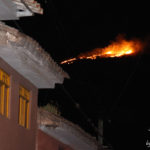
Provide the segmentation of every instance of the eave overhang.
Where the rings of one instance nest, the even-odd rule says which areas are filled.
[[[2,23],[0,23],[0,57],[18,72],[26,78],[38,88],[40,89],[43,88],[54,88],[54,87],[56,83],[61,84],[63,83],[64,79],[65,78],[69,78],[69,75],[65,72],[62,69],[51,57],[47,52],[45,52],[37,42],[28,36],[22,33],[21,33],[17,30]]]
[[[46,111],[41,108],[39,108],[38,111],[38,119],[37,117],[38,124],[38,128],[42,131],[50,136],[51,136],[65,144],[70,146],[71,147],[75,150],[97,150],[98,146],[98,141],[97,143],[96,138],[92,137],[78,126],[60,116],[57,116],[51,113]]]
[[[43,9],[42,9],[40,4],[37,1],[33,0],[0,0],[0,20],[17,20],[21,17],[33,16],[35,14],[33,13],[39,14],[43,14]]]
[[[18,19],[16,14],[17,10],[17,9],[15,5],[11,0],[0,0],[0,20],[13,20]]]

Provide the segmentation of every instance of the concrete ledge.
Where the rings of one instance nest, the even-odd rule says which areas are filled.
[[[58,65],[51,57],[47,52],[45,52],[37,42],[28,36],[25,35],[21,33],[17,30],[6,25],[2,23],[0,23],[0,57],[16,70],[22,75],[26,78],[38,88],[54,88],[55,84],[58,83],[62,84],[64,80],[64,78],[69,78],[69,75],[65,72]]]

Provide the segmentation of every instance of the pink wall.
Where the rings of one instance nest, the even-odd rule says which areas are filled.
[[[48,135],[40,130],[38,130],[37,143],[38,150],[59,150],[59,146],[63,148],[62,150],[73,150],[72,148],[67,145],[66,145],[54,138]]]
[[[37,131],[37,98],[38,92],[37,88],[19,74],[6,63],[0,58],[0,68],[2,69],[11,76],[11,80],[10,97],[10,103],[9,108],[10,106],[9,118],[7,118],[3,116],[0,115],[0,150],[35,150],[35,143]],[[31,99],[30,108],[29,121],[29,129],[27,129],[23,127],[18,124],[19,104],[19,86],[22,85],[26,88],[31,91]]]

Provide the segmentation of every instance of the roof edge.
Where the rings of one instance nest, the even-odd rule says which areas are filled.
[[[19,32],[17,29],[10,27],[2,22],[0,22],[0,45],[8,46],[10,45],[14,47],[14,48],[18,48],[21,47],[25,49],[25,53],[33,57],[31,58],[40,66],[44,66],[44,67],[47,71],[48,72],[52,72],[55,76],[58,82],[54,82],[56,83],[60,83],[62,84],[64,80],[64,78],[70,79],[70,76],[54,61],[49,53],[45,51],[44,50],[39,44],[39,43],[35,41],[35,40],[28,36],[23,33]]]
[[[72,122],[69,121],[60,116],[53,114],[47,111],[42,108],[39,108],[38,111],[38,125],[40,130],[41,128],[41,130],[46,132],[49,128],[65,128],[66,125],[67,127],[67,129],[69,133],[75,134],[76,137],[80,137],[82,141],[83,141],[88,144],[92,146],[92,145],[96,147],[98,144],[98,143],[95,137],[93,137],[89,134],[87,133],[81,128],[77,125],[72,123]]]

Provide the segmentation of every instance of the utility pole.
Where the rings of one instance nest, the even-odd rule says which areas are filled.
[[[103,121],[104,120],[100,119],[98,121],[98,150],[103,150]]]

